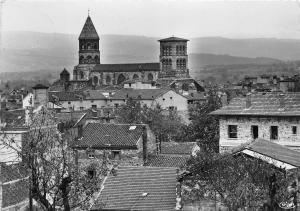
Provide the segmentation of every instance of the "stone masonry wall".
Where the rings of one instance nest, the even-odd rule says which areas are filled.
[[[262,138],[266,140],[270,140],[272,141],[276,143],[281,144],[300,151],[300,118],[296,118],[274,117],[270,118],[248,117],[225,117],[220,119],[220,150],[222,151],[252,140],[251,125],[258,125],[258,138]],[[228,138],[228,125],[237,125],[237,138]],[[278,140],[271,140],[270,137],[270,126],[278,126]],[[292,131],[292,126],[297,126],[297,134],[294,135]]]

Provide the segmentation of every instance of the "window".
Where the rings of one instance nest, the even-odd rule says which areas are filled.
[[[119,104],[117,103],[114,104],[116,109],[117,107],[118,109]]]
[[[91,103],[95,102],[93,101],[95,100],[91,100]]]
[[[172,100],[172,97],[169,98]]]
[[[297,134],[297,126],[292,126],[292,134],[295,135]]]
[[[231,138],[237,138],[237,125],[228,125],[228,137]]]
[[[71,102],[68,102],[68,104],[71,104]]]
[[[120,158],[120,151],[112,151],[113,159],[115,159],[119,160]]]
[[[271,126],[270,129],[270,139],[273,140],[277,140],[278,138],[278,126]]]
[[[88,158],[91,159],[95,158],[95,154],[91,152],[88,154]]]
[[[83,109],[84,111],[84,107],[80,107],[81,112]]]
[[[96,170],[92,169],[88,170],[87,174],[90,179],[93,179],[96,175]]]
[[[177,110],[177,107],[173,106],[169,106],[169,110],[172,111]]]
[[[252,137],[253,139],[257,139],[258,137],[258,126],[256,125],[252,125],[251,128]]]
[[[92,105],[92,109],[97,109],[97,105]]]

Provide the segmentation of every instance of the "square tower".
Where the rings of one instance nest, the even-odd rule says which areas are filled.
[[[181,78],[189,78],[188,62],[187,47],[187,43],[189,40],[181,38],[175,37],[171,37],[159,40],[160,44],[160,55],[159,57],[161,68],[160,78],[170,77]]]

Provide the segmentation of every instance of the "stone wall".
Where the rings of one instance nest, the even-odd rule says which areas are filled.
[[[220,146],[222,150],[227,149],[232,147],[237,146],[243,143],[253,140],[252,136],[251,127],[253,125],[258,125],[258,138],[262,138],[266,140],[270,140],[276,143],[287,146],[293,149],[300,150],[300,118],[273,117],[266,118],[252,117],[225,117],[220,119]],[[228,125],[237,125],[237,138],[228,138]],[[270,126],[278,126],[278,140],[271,140],[270,135]],[[293,134],[292,130],[292,126],[297,126],[297,133]]]

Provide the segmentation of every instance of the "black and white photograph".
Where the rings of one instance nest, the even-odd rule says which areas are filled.
[[[111,0],[0,0],[0,211],[300,211],[300,0],[283,0]]]

